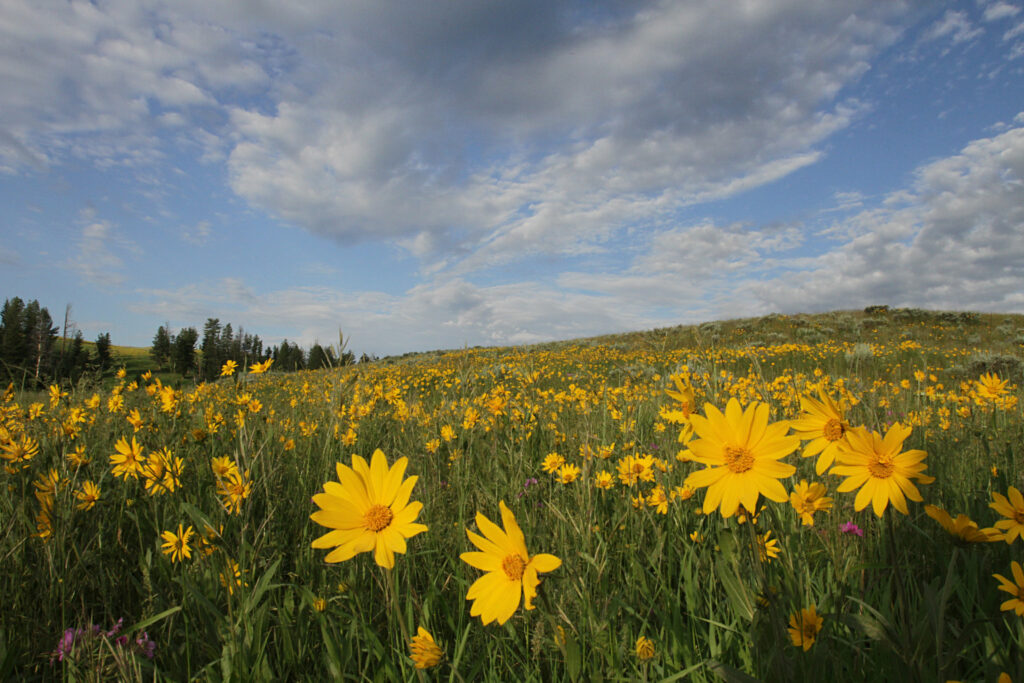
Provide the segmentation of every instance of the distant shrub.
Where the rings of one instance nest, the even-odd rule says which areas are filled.
[[[864,308],[864,313],[868,315],[873,315],[884,314],[888,313],[889,309],[889,305],[872,305]]]
[[[973,357],[966,366],[966,370],[969,377],[977,377],[986,373],[996,374],[1001,378],[1016,381],[1024,374],[1024,361],[1014,356],[988,353],[982,353]]]
[[[846,352],[845,355],[847,362],[851,364],[859,364],[871,360],[874,356],[871,345],[866,343],[856,343],[851,350]]]

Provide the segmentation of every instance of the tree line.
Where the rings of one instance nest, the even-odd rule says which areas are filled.
[[[205,381],[216,379],[227,361],[232,361],[240,368],[273,360],[272,369],[282,371],[327,368],[354,363],[354,355],[341,344],[337,348],[316,343],[307,351],[285,339],[278,345],[266,347],[258,335],[246,333],[240,326],[236,334],[231,323],[221,324],[220,318],[208,318],[202,329],[202,338],[195,327],[184,328],[172,335],[169,325],[160,326],[154,336],[150,354],[161,370],[168,370]]]
[[[4,384],[14,382],[25,388],[38,388],[53,382],[66,379],[75,382],[88,372],[102,372],[112,365],[110,334],[102,332],[97,338],[91,353],[87,347],[81,331],[76,329],[70,318],[71,306],[67,305],[62,327],[57,325],[48,309],[35,300],[28,302],[19,297],[6,298],[0,315],[0,380]]]

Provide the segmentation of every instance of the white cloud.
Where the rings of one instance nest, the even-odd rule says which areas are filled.
[[[105,221],[87,222],[82,228],[77,243],[77,253],[67,262],[67,266],[76,271],[83,280],[103,288],[112,288],[125,282],[122,270],[124,262],[114,251],[112,247],[119,241],[114,233],[112,225]]]
[[[937,20],[923,37],[927,40],[934,40],[949,36],[953,44],[957,44],[969,41],[984,33],[983,29],[973,26],[968,17],[966,12],[952,10],[948,10],[941,19]]]
[[[999,20],[1015,16],[1022,10],[1017,6],[1006,2],[998,1],[985,7],[983,17],[985,21],[990,22]]]
[[[867,70],[871,56],[898,36],[898,28],[889,24],[902,5],[848,2],[821,4],[783,0],[737,8],[717,2],[637,4],[589,25],[572,24],[557,3],[526,4],[518,13],[501,3],[484,12],[478,5],[434,7],[430,17],[398,18],[383,4],[339,18],[301,49],[335,65],[326,86],[310,93],[298,88],[273,111],[235,108],[231,121],[241,139],[228,158],[232,188],[252,203],[287,220],[344,242],[367,239],[399,239],[434,272],[456,258],[458,274],[535,252],[591,253],[631,224],[657,222],[683,206],[724,198],[777,179],[820,159],[816,145],[850,124],[864,109],[860,103],[842,100],[839,93]],[[537,22],[530,12],[551,15],[549,23]]]
[[[200,246],[206,243],[212,234],[211,223],[203,219],[190,228],[184,228],[182,232],[182,237],[185,241],[194,245]]]
[[[936,161],[918,169],[913,187],[889,208],[873,209],[849,218],[845,242],[810,262],[798,272],[763,284],[750,283],[743,293],[755,297],[769,309],[793,311],[856,307],[876,302],[936,308],[999,311],[1024,311],[1019,295],[1024,277],[1024,128],[1017,127],[989,138],[972,141],[957,155]]]

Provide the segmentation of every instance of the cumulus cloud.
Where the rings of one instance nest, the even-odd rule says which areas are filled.
[[[254,48],[247,48],[232,31],[181,14],[182,7],[130,0],[50,2],[14,0],[0,4],[0,86],[5,94],[0,116],[0,169],[43,166],[70,157],[113,164],[152,164],[161,157],[158,124],[181,125],[182,113],[219,105],[214,88],[223,99],[266,83],[267,78],[253,57]]]
[[[894,194],[891,204],[857,214],[846,221],[842,244],[810,261],[798,272],[765,283],[749,283],[743,294],[753,296],[771,310],[789,311],[855,307],[880,302],[908,306],[995,311],[1024,311],[1020,285],[1024,277],[1024,128],[1017,127],[992,137],[974,140],[957,154],[918,168],[912,188]]]
[[[228,157],[233,190],[273,214],[338,240],[399,239],[424,260],[457,255],[461,273],[535,252],[574,253],[593,251],[628,226],[658,221],[681,207],[730,196],[777,179],[820,159],[817,144],[852,123],[864,105],[841,98],[841,91],[868,70],[870,58],[899,35],[900,4],[844,2],[822,4],[784,0],[736,7],[715,2],[618,4],[583,21],[574,3],[453,3],[401,18],[387,3],[344,10],[303,51],[336,65],[328,85],[309,94],[299,89],[270,112],[237,107],[230,118],[240,140]]]

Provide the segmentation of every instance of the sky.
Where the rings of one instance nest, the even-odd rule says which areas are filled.
[[[335,343],[340,328],[355,352],[382,355],[480,345],[515,345],[758,315],[858,309],[871,304],[1024,314],[1024,0],[969,0],[957,3],[862,0],[621,0],[276,1],[0,0],[0,298],[37,299],[62,322],[66,304],[86,340],[108,331],[114,344],[148,347],[159,325],[201,328],[211,316],[273,342]]]

